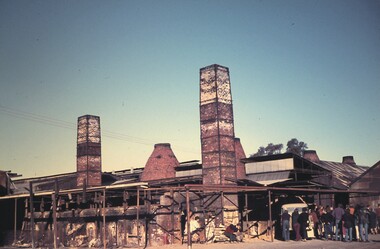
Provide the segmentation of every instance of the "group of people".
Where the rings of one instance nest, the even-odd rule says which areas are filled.
[[[284,241],[290,241],[290,225],[295,233],[295,241],[305,241],[308,239],[307,230],[308,227],[312,228],[314,236],[317,239],[343,241],[349,242],[354,241],[369,242],[368,235],[370,233],[380,233],[380,203],[375,210],[369,206],[360,205],[352,206],[348,204],[344,210],[342,205],[340,204],[334,209],[329,206],[324,207],[322,206],[318,207],[316,206],[308,212],[308,208],[302,208],[302,212],[301,214],[297,208],[291,214],[286,210],[284,210],[281,216],[282,234]]]

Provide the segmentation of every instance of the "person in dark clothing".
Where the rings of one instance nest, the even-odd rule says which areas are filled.
[[[293,229],[295,232],[296,237],[296,241],[299,241],[301,239],[300,232],[300,224],[298,223],[299,213],[297,208],[293,211],[292,216],[292,225]]]
[[[332,240],[333,238],[332,226],[334,221],[334,217],[332,216],[331,211],[329,207],[326,207],[326,212],[321,216],[321,220],[323,224],[324,228],[324,235],[326,240],[328,240],[328,236],[330,235]]]
[[[311,219],[313,223],[313,229],[314,237],[317,239],[319,239],[318,229],[319,225],[319,218],[317,212],[317,207],[316,207],[312,209],[310,215]]]
[[[370,209],[369,207],[369,230],[371,234],[376,234],[376,225],[377,219],[376,214],[371,207]]]
[[[306,229],[308,226],[309,218],[309,214],[307,212],[307,208],[302,208],[302,213],[299,215],[298,222],[300,224],[300,228],[301,236],[303,241],[306,241],[307,237],[307,233]]]
[[[347,209],[342,217],[343,222],[343,226],[344,226],[346,230],[345,239],[346,242],[349,241],[351,242],[352,240],[352,232],[354,225],[354,216],[351,214],[349,209]]]
[[[239,230],[238,229],[235,225],[231,224],[228,226],[227,226],[224,232],[224,235],[230,239],[230,242],[237,241],[237,237],[235,233]]]
[[[282,233],[284,241],[289,241],[290,237],[289,224],[290,220],[290,216],[288,212],[288,210],[284,210],[283,215],[282,213],[281,217]]]
[[[187,220],[187,211],[188,210],[184,209],[182,210],[181,211],[180,221],[181,227],[181,234],[182,238],[184,238],[184,234]]]
[[[359,230],[360,238],[362,242],[369,242],[368,238],[368,234],[369,216],[369,211],[366,207],[362,206],[362,207],[359,211]]]

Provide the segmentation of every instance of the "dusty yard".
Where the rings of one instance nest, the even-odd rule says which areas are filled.
[[[207,244],[193,244],[192,247],[194,249],[255,249],[270,249],[274,248],[283,249],[304,248],[311,249],[337,249],[341,248],[356,249],[358,248],[363,249],[380,249],[380,234],[376,235],[369,235],[370,242],[365,243],[363,242],[349,242],[351,243],[343,242],[330,241],[314,240],[309,240],[305,242],[298,241],[300,242],[293,241],[287,242],[275,240],[274,242],[269,242],[259,239],[255,239],[247,241],[240,243],[229,243],[227,242]],[[187,245],[185,244],[183,245],[170,245],[158,247],[164,249],[187,249]]]

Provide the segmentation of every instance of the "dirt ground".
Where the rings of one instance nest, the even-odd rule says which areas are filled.
[[[192,249],[265,249],[270,249],[274,248],[283,249],[303,248],[312,249],[341,249],[339,248],[356,249],[358,248],[363,249],[380,249],[380,234],[375,235],[369,235],[370,242],[348,242],[326,241],[313,239],[305,242],[297,241],[291,241],[287,242],[276,240],[274,242],[270,242],[259,239],[254,239],[239,243],[232,243],[226,242],[206,244],[198,244],[194,243],[192,246]],[[182,245],[169,245],[158,247],[164,249],[187,249],[187,243]]]
[[[195,243],[192,245],[192,249],[277,249],[302,249],[306,248],[309,249],[357,249],[357,248],[364,249],[380,249],[380,234],[375,235],[369,235],[370,242],[349,242],[326,241],[313,239],[305,242],[297,241],[299,242],[294,241],[284,242],[285,241],[274,240],[274,242],[267,241],[260,239],[255,239],[247,240],[243,242],[236,242],[232,243],[226,242],[222,242],[206,244],[201,244]],[[174,245],[168,245],[153,247],[149,247],[147,248],[168,249],[188,249],[187,244],[180,245],[176,244]],[[0,249],[15,249],[15,247],[0,247]],[[141,246],[140,249],[144,249]]]

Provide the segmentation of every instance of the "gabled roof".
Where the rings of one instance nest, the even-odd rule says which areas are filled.
[[[354,180],[363,173],[366,171],[363,168],[363,166],[359,166],[352,164],[343,163],[327,161],[320,160],[319,162],[314,162],[314,164],[318,165],[323,168],[331,172],[333,176],[333,184],[338,187],[341,188],[349,188],[349,187],[353,180]]]
[[[380,161],[379,161],[373,165],[373,166],[366,169],[363,173],[358,176],[352,181],[351,180],[350,186],[351,186],[358,181],[362,179],[369,174],[370,174],[376,169],[378,168],[376,167],[380,167]]]
[[[244,163],[256,162],[260,162],[284,159],[289,158],[294,158],[294,170],[299,171],[299,167],[303,168],[304,167],[311,169],[310,173],[320,170],[331,172],[331,187],[339,189],[348,189],[352,181],[361,175],[366,171],[366,167],[354,164],[326,161],[321,160],[317,161],[311,161],[300,156],[292,153],[282,153],[284,154],[279,154],[249,158],[242,159],[241,161]]]

